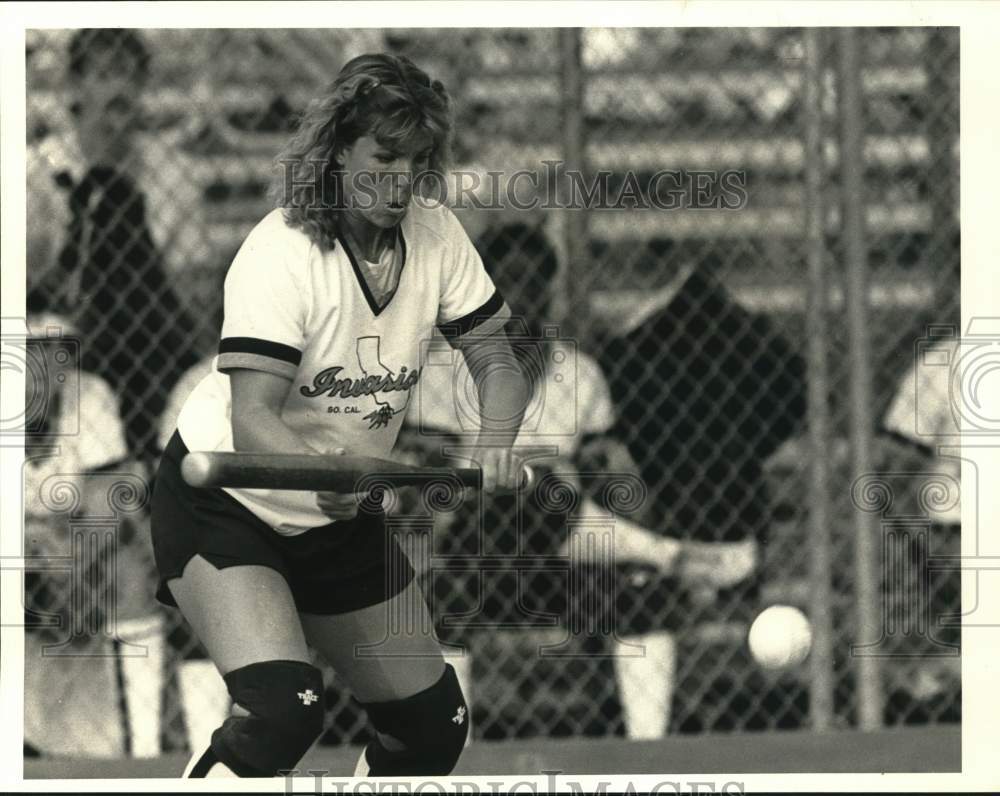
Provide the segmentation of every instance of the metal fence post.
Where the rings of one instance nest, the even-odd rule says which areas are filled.
[[[823,148],[822,90],[823,84],[822,32],[813,28],[805,30],[804,93],[803,112],[805,147],[804,170],[806,196],[805,224],[808,270],[806,329],[807,337],[809,474],[809,521],[811,594],[810,613],[814,636],[810,665],[810,722],[814,730],[830,729],[833,717],[833,633],[831,583],[832,561],[830,530],[830,485],[828,453],[831,448],[828,354],[827,350],[829,301],[826,265],[824,188],[826,172]]]
[[[942,249],[947,250],[951,235],[958,231],[957,200],[957,182],[958,166],[953,149],[960,123],[957,106],[944,113],[931,113],[927,121],[927,137],[931,161],[933,190],[929,192],[929,201],[931,206],[932,240],[931,246],[936,258],[945,259]],[[928,92],[931,96],[943,98],[958,97],[959,92],[954,84],[958,69],[939,68],[928,68]],[[950,53],[952,32],[945,28],[932,28],[929,33],[925,51],[928,59],[948,57]]]
[[[873,403],[870,330],[868,322],[869,287],[866,230],[867,195],[864,184],[864,118],[861,73],[859,32],[852,28],[838,29],[838,58],[839,64],[841,211],[846,273],[846,319],[849,335],[850,425],[853,477],[872,471]],[[855,577],[856,641],[862,643],[880,637],[879,566],[879,524],[873,515],[859,509],[854,512],[855,534]],[[881,727],[883,706],[879,659],[862,654],[858,656],[855,671],[857,680],[856,699],[859,724],[863,730]]]
[[[583,174],[585,167],[585,145],[583,124],[584,106],[584,82],[582,56],[582,28],[564,28],[559,31],[561,58],[561,106],[564,185],[568,188],[570,181],[565,175],[574,171]],[[588,298],[585,288],[585,280],[580,278],[587,255],[588,238],[586,209],[569,207],[564,214],[565,271],[563,275],[567,304],[563,319],[569,333],[577,338],[586,327],[586,318],[589,314]],[[572,200],[572,193],[568,193],[563,200]]]

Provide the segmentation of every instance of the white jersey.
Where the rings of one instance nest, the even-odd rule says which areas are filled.
[[[281,416],[317,452],[343,447],[352,455],[387,457],[393,448],[415,385],[422,376],[421,350],[436,327],[457,348],[474,333],[477,337],[501,329],[511,312],[486,273],[480,257],[462,227],[448,208],[415,200],[399,227],[402,266],[395,291],[380,301],[376,299],[356,259],[341,239],[332,251],[323,251],[300,230],[289,228],[280,209],[270,213],[250,233],[231,266],[225,282],[225,316],[215,369],[195,388],[178,417],[178,431],[190,451],[233,451],[229,370],[246,368],[277,374],[293,380]],[[225,490],[280,534],[294,535],[331,522],[316,506],[315,492],[229,489]]]
[[[952,408],[951,378],[952,370],[947,367],[920,367],[914,364],[900,381],[896,394],[886,414],[883,424],[886,428],[910,440],[934,448],[949,438],[957,438],[962,432]],[[925,473],[926,483],[934,482],[943,486],[947,494],[942,494],[940,499],[926,501],[926,511],[934,521],[945,524],[959,524],[961,520],[961,504],[959,490],[961,479],[961,460],[953,455],[934,455],[926,462]],[[945,340],[928,349],[945,362],[955,362],[959,355],[958,343],[952,340]]]

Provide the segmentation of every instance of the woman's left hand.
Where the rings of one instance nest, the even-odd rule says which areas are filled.
[[[361,502],[368,496],[368,492],[354,492],[342,493],[327,491],[316,492],[316,503],[321,512],[332,520],[351,520],[357,515]],[[346,450],[342,447],[336,447],[327,452],[333,455],[341,456],[346,454]]]

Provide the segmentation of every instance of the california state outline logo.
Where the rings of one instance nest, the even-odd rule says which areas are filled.
[[[398,373],[394,372],[380,360],[380,336],[366,336],[357,338],[356,353],[358,364],[363,374],[360,378],[345,377],[340,375],[344,368],[340,365],[324,369],[316,374],[310,386],[300,386],[300,394],[311,398],[325,396],[332,398],[350,399],[355,398],[370,399],[371,405],[365,407],[364,403],[344,406],[333,404],[326,411],[337,414],[359,414],[367,410],[362,419],[369,421],[369,430],[387,426],[394,416],[406,410],[412,388],[419,380],[420,368],[410,370],[405,366],[400,367]],[[393,393],[402,393],[397,398]]]

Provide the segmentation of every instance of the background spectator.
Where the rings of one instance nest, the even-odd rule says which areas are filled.
[[[909,475],[904,494],[894,495],[893,512],[930,519],[928,554],[961,556],[961,460],[957,453],[960,431],[953,399],[961,400],[952,379],[961,348],[956,337],[924,338],[919,349],[914,344],[899,347],[910,360],[881,423],[881,468],[890,472],[903,470]],[[908,664],[895,678],[889,688],[888,720],[912,720],[948,710],[949,696],[961,681],[960,629],[957,623],[961,613],[961,570],[927,570],[927,564],[912,546],[894,551],[900,560],[893,562],[897,572],[909,572],[912,579],[921,578],[929,591],[929,601],[914,607],[907,589],[900,594],[898,584],[884,583],[886,601],[893,611],[915,610],[926,614],[917,620],[929,630],[929,638],[913,634]],[[941,488],[931,500],[919,499],[919,493],[933,483]],[[956,653],[950,657],[943,645],[951,645]],[[953,449],[942,455],[941,447]],[[906,338],[917,342],[915,335]]]
[[[614,433],[627,447],[649,492],[645,523],[665,536],[684,542],[689,551],[698,551],[688,563],[686,579],[627,566],[617,576],[616,626],[625,644],[646,646],[647,655],[633,658],[624,647],[617,661],[627,723],[642,737],[654,737],[667,730],[676,664],[675,633],[712,618],[750,619],[755,612],[763,544],[767,542],[769,507],[763,464],[781,443],[796,432],[805,410],[804,363],[766,317],[748,312],[730,297],[710,261],[683,261],[651,246],[645,252],[659,273],[674,273],[673,281],[660,295],[666,303],[625,334],[611,339],[601,352],[618,418]]]
[[[178,277],[165,267],[164,250],[184,248],[177,230],[183,205],[177,192],[153,208],[145,189],[154,183],[163,188],[159,171],[165,157],[139,140],[141,103],[150,68],[150,56],[139,33],[124,29],[86,29],[74,33],[67,50],[67,103],[74,123],[71,139],[39,141],[29,156],[32,204],[29,214],[29,286],[48,298],[51,307],[71,318],[80,337],[84,364],[90,371],[101,374],[120,397],[129,449],[145,462],[155,455],[156,420],[172,383],[194,361],[195,327],[180,303],[172,283]],[[52,217],[65,221],[65,234],[54,247]],[[58,204],[59,192],[66,209],[49,216],[43,211]],[[197,203],[186,205],[195,216]],[[58,248],[56,261],[47,259]]]
[[[142,481],[138,469],[130,458],[114,392],[100,376],[80,369],[78,359],[61,358],[60,352],[73,352],[72,329],[64,318],[50,314],[29,315],[29,355],[36,366],[26,369],[28,407],[34,406],[32,432],[26,440],[25,489],[25,555],[49,560],[54,569],[25,574],[26,635],[25,640],[25,741],[42,754],[106,754],[117,742],[124,745],[123,728],[129,726],[131,749],[136,756],[155,756],[160,750],[158,712],[163,660],[161,617],[147,588],[153,560],[142,515],[117,514],[114,541],[109,544],[102,535],[86,534],[92,543],[73,541],[72,519],[101,517],[106,524],[110,509],[109,489],[124,477]],[[88,662],[87,675],[92,677],[88,701],[61,700],[59,693],[79,678],[81,656]],[[78,503],[72,516],[62,507],[58,483],[68,483]],[[83,718],[103,717],[106,734],[94,733]],[[67,564],[76,555],[85,558],[72,566],[84,575],[81,581]]]
[[[104,383],[121,415],[128,458],[149,468],[158,452],[157,421],[171,389],[180,374],[197,362],[198,330],[174,288],[191,282],[190,266],[206,256],[200,240],[200,192],[195,165],[172,142],[146,128],[143,103],[151,68],[151,56],[141,33],[125,29],[86,29],[73,32],[65,51],[65,91],[62,96],[72,124],[62,129],[39,123],[28,146],[28,287],[37,306],[61,311],[80,342],[81,365],[88,374]],[[134,755],[155,755],[160,749],[160,710],[163,669],[162,616],[152,604],[146,617],[133,619],[125,630],[152,651],[147,656],[122,655],[128,710],[141,710],[130,719]],[[130,564],[121,579],[139,580],[142,597],[148,597],[149,559]],[[91,414],[81,418],[81,437],[102,437],[115,427]]]

